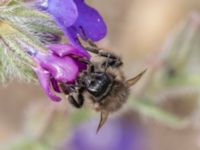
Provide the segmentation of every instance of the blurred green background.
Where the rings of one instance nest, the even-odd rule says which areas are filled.
[[[90,0],[89,3],[100,11],[104,17],[108,25],[108,36],[98,44],[122,56],[125,63],[124,70],[128,78],[133,76],[145,68],[149,69],[143,78],[132,90],[132,94],[129,101],[121,112],[113,116],[113,118],[121,117],[125,113],[130,112],[131,116],[145,131],[147,140],[146,144],[149,150],[173,150],[177,149],[186,150],[196,150],[200,149],[200,106],[199,104],[200,84],[200,1],[198,0],[111,0],[102,1],[96,0]],[[23,146],[25,145],[24,149],[30,149],[30,145],[34,145],[33,150],[37,150],[50,149],[44,145],[53,147],[74,131],[72,127],[87,121],[93,117],[98,117],[97,113],[90,111],[86,108],[80,111],[73,108],[65,101],[57,104],[50,101],[44,94],[39,86],[26,83],[20,83],[16,80],[3,87],[0,87],[0,146],[10,146],[14,145],[14,150],[23,150]]]

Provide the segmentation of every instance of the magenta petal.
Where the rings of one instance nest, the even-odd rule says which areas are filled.
[[[74,46],[69,45],[55,44],[51,44],[53,45],[49,45],[47,48],[55,54],[59,56],[60,57],[69,56],[70,58],[70,55],[74,55],[82,57],[88,59],[90,59],[90,56],[88,52],[82,49],[73,47]],[[87,68],[86,64],[80,63],[81,62],[75,59],[74,60],[76,63],[79,69],[79,73],[80,72],[85,69]]]
[[[74,60],[76,63],[79,69],[79,72],[81,72],[86,69],[87,69],[87,65],[82,63],[79,61],[75,59]]]
[[[58,85],[58,82],[53,78],[49,79],[51,80],[51,83],[53,88],[57,93],[61,93],[60,89]]]
[[[67,56],[62,58],[62,57],[57,56],[53,54],[43,55],[44,54],[39,55],[38,53],[37,57],[38,61],[40,64],[40,66],[49,72],[53,78],[58,81],[64,83],[74,82],[74,81],[78,75],[79,71],[79,69],[75,61],[71,58]]]
[[[78,11],[76,6],[73,0],[48,0],[48,10],[55,18],[58,24],[59,24],[66,27],[71,26],[76,20],[78,16]]]
[[[49,45],[47,48],[50,50],[55,54],[61,57],[67,56],[70,55],[76,55],[81,57],[85,57],[89,59],[90,57],[90,56],[88,52],[80,48],[76,48],[70,45],[62,44],[51,44],[53,45]]]
[[[35,70],[34,68],[36,75],[37,73],[38,78],[40,82],[41,86],[46,94],[54,101],[59,102],[57,101],[61,101],[61,98],[56,96],[51,90],[50,81],[50,76],[49,72],[46,72],[48,71],[41,69],[43,68],[36,68]]]

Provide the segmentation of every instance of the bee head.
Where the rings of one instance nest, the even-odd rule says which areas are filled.
[[[87,91],[94,97],[95,97],[94,101],[100,103],[109,93],[114,83],[114,77],[113,77],[105,72],[95,72],[91,74],[86,76],[85,81],[84,80],[86,87]]]

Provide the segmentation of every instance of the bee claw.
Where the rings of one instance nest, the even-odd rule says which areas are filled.
[[[98,133],[105,123],[107,121],[109,113],[107,112],[102,111],[101,113],[100,120],[98,127],[96,131],[96,133]]]
[[[126,83],[128,86],[129,87],[133,86],[137,81],[141,79],[141,78],[147,70],[146,68],[145,70],[140,73],[131,79],[127,80]]]

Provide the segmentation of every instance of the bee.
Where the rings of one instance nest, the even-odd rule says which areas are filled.
[[[63,92],[68,95],[68,101],[75,107],[80,109],[83,105],[85,100],[89,101],[93,109],[100,113],[100,121],[98,126],[97,131],[98,132],[108,119],[109,114],[118,110],[125,104],[128,98],[130,91],[130,87],[132,86],[142,77],[146,70],[143,71],[134,77],[126,81],[124,74],[121,70],[123,63],[120,57],[115,54],[101,49],[96,46],[93,42],[89,41],[90,47],[84,47],[84,49],[104,59],[100,61],[92,61],[74,56],[77,59],[81,62],[87,64],[87,69],[81,72],[77,79],[75,83],[71,85],[67,84],[62,84],[60,85]]]

